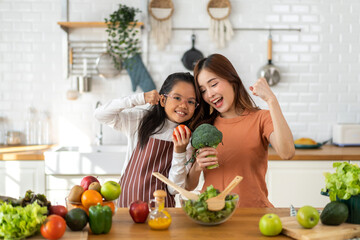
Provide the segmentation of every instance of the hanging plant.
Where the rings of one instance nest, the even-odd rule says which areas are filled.
[[[122,63],[126,63],[126,65],[131,65],[128,60],[141,52],[139,44],[139,40],[138,33],[139,31],[136,27],[138,22],[135,18],[136,13],[141,12],[138,8],[129,7],[125,5],[119,4],[119,8],[108,17],[110,18],[105,18],[105,22],[107,25],[108,41],[107,39],[108,47],[108,53],[112,56],[115,67],[119,70],[123,69],[122,68]]]

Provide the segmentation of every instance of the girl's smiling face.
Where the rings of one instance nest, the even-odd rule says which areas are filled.
[[[214,108],[219,112],[221,117],[226,118],[231,118],[237,116],[234,99],[235,95],[233,87],[227,79],[222,79],[212,72],[206,69],[202,69],[198,76],[198,83],[200,92],[204,101]]]
[[[171,91],[167,94],[161,96],[160,104],[165,110],[168,119],[173,122],[180,123],[185,122],[191,119],[194,113],[196,106],[196,99],[195,90],[193,85],[187,82],[179,81],[173,87]]]

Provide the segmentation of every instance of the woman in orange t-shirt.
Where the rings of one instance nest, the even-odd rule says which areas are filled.
[[[292,133],[282,113],[277,99],[264,78],[260,78],[249,88],[253,95],[259,97],[268,104],[269,110],[261,110],[257,107],[244,86],[234,67],[227,58],[219,54],[214,54],[199,60],[194,69],[196,92],[202,96],[199,113],[196,117],[203,122],[214,124],[223,134],[223,144],[219,144],[217,149],[208,147],[197,150],[196,159],[187,177],[186,188],[190,190],[194,189],[198,184],[200,173],[204,173],[204,191],[208,185],[212,185],[221,191],[238,175],[243,176],[243,181],[232,191],[240,196],[239,207],[274,207],[267,198],[268,194],[265,179],[267,168],[269,142],[282,159],[291,159],[295,152]],[[218,163],[219,167],[215,169],[207,169],[206,167]],[[214,157],[205,157],[209,155],[217,155]]]

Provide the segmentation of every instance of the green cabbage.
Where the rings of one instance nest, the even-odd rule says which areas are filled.
[[[329,196],[331,201],[336,201],[337,198],[345,200],[349,199],[351,196],[360,194],[360,167],[356,164],[351,164],[347,162],[340,163],[338,162],[333,163],[333,167],[336,168],[336,172],[331,174],[332,173],[324,173],[326,186],[323,191],[329,192]]]
[[[8,203],[5,202],[0,205],[0,238],[9,239],[21,239],[32,235],[36,233],[40,228],[42,224],[46,218],[47,211],[47,207],[42,207],[36,202],[29,204],[24,207],[18,206],[15,207]]]

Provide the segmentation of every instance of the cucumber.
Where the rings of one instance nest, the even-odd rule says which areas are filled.
[[[348,217],[349,211],[347,205],[343,203],[334,201],[329,203],[328,203],[323,210],[320,216],[320,219],[323,225],[339,225],[344,222],[345,222]]]

